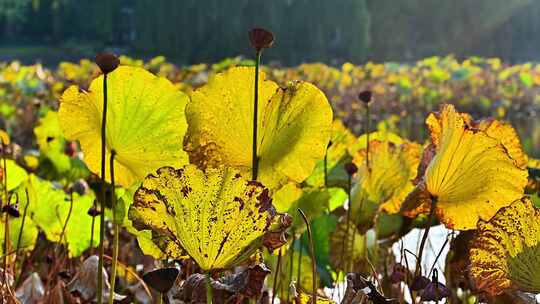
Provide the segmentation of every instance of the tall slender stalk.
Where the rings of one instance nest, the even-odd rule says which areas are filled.
[[[291,246],[289,249],[290,254],[289,263],[289,268],[288,279],[289,285],[292,280],[293,271],[294,255],[294,245],[296,241],[296,237],[295,239],[296,233],[294,227],[292,231],[292,236],[293,238],[291,242]],[[287,294],[286,303],[289,303],[290,297],[290,287],[289,289],[287,285]]]
[[[70,219],[73,207],[73,190],[71,190],[70,193],[70,205],[69,210],[60,235],[59,241],[60,242],[55,245],[55,254],[57,251],[59,243],[60,245],[62,244],[65,233],[69,220]]]
[[[350,223],[352,216],[352,208],[351,204],[352,202],[351,197],[352,179],[352,175],[349,174],[348,179],[348,192],[347,190],[349,206],[347,210],[346,231],[346,238],[347,246],[346,246],[348,253],[351,258],[349,259],[348,260],[347,267],[344,268],[346,272],[350,271],[350,268],[353,262],[352,260],[354,257],[353,250],[354,252],[354,241],[355,235],[354,228],[353,228],[351,241],[349,244]],[[350,244],[350,249],[349,247]]]
[[[258,163],[259,161],[257,153],[257,142],[258,120],[258,98],[259,68],[261,60],[262,51],[258,50],[256,53],[255,77],[254,86],[254,100],[253,125],[252,160],[252,179],[256,181],[258,174]]]
[[[297,282],[299,285],[301,278],[301,274],[302,266],[301,268],[303,255],[302,245],[301,236],[298,238],[299,245],[299,249],[297,263],[297,275],[296,280],[297,278]]]
[[[423,236],[420,244],[419,251],[417,255],[418,258],[415,270],[415,277],[419,275],[421,271],[421,265],[424,248],[426,243],[431,226],[433,219],[436,206],[437,202],[437,198],[436,197],[432,197],[431,199],[431,203],[429,216],[426,228],[425,228]]]
[[[92,215],[91,229],[90,244],[90,255],[93,255],[94,253],[93,241],[94,239],[95,221],[95,216]],[[97,208],[95,200],[93,203],[93,207],[94,209]]]
[[[17,239],[17,244],[16,248],[14,261],[14,265],[17,265],[18,255],[19,250],[22,237],[23,229],[25,223],[29,201],[28,190],[29,189],[25,188],[26,202],[25,208],[24,209],[20,227]],[[22,266],[21,268],[21,272],[17,278],[16,283],[17,281],[16,287],[22,275]]]
[[[327,156],[328,152],[326,152],[324,156],[324,186],[327,187],[328,187],[328,172],[327,174],[328,169],[327,160]]]
[[[99,258],[97,276],[97,296],[98,304],[103,304],[103,280],[102,271],[104,263],[103,257],[104,255],[105,222],[105,205],[106,193],[105,189],[106,185],[105,179],[106,179],[106,129],[107,107],[107,73],[103,73],[103,109],[102,114],[101,137],[101,182],[100,195],[101,199],[100,204],[100,231],[99,254]]]
[[[213,290],[211,284],[211,278],[209,273],[206,273],[205,277],[206,285],[206,303],[208,304],[212,304],[213,302]]]
[[[310,247],[310,252],[312,263],[312,275],[313,279],[312,280],[313,284],[312,289],[312,303],[315,304],[317,303],[317,283],[316,274],[317,276],[316,267],[316,262],[314,248],[312,233],[310,224],[306,216],[303,211],[299,208],[297,209],[305,223],[307,227],[307,230]]]
[[[7,144],[2,140],[1,144],[2,152],[3,169],[4,191],[4,197],[6,205],[9,204],[8,192],[7,183],[8,176],[7,175],[7,167],[6,154]],[[4,253],[9,252],[9,242],[8,223],[9,225],[8,218],[9,216],[6,211],[5,215],[4,246]],[[7,287],[9,292],[9,287],[7,283],[8,254],[5,254],[3,258],[3,284]],[[2,200],[0,200],[0,210],[2,210],[4,206]]]
[[[370,174],[370,166],[369,162],[370,150],[370,142],[369,138],[370,126],[370,107],[369,103],[366,103],[366,122],[365,126],[366,140],[366,169],[368,174]]]
[[[114,167],[114,158],[116,154],[116,150],[112,150],[110,157],[110,165],[111,191],[111,197],[113,213],[113,252],[112,263],[110,289],[109,300],[109,304],[113,304],[114,300],[114,295],[116,276],[116,272],[118,260],[119,234],[120,227],[119,227],[116,211],[116,197],[115,190]]]
[[[279,248],[278,258],[277,261],[275,271],[272,288],[272,295],[271,304],[274,304],[276,295],[276,291],[277,287],[278,276],[281,271],[281,266],[282,250],[283,249]]]

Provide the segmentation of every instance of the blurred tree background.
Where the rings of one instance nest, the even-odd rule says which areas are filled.
[[[247,41],[247,30],[258,25],[273,30],[277,37],[275,47],[265,58],[287,64],[296,64],[308,61],[323,61],[328,63],[378,61],[410,61],[427,56],[453,53],[459,57],[475,55],[482,56],[496,56],[512,62],[538,60],[540,45],[540,1],[526,0],[456,0],[448,1],[426,0],[273,0],[114,0],[0,0],[0,59],[19,58],[30,60],[54,61],[54,50],[66,61],[66,56],[78,57],[91,56],[98,50],[112,48],[134,56],[151,56],[163,54],[176,63],[185,64],[219,60],[224,57],[250,53]]]

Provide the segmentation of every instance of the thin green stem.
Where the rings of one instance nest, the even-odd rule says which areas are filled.
[[[301,263],[303,255],[302,244],[301,235],[298,239],[299,245],[299,249],[297,263],[297,275],[296,280],[297,278],[297,283],[300,284],[301,277],[301,273],[302,267],[301,268],[302,263]]]
[[[102,113],[101,136],[101,182],[100,195],[101,199],[100,204],[100,230],[99,253],[99,258],[97,276],[97,296],[98,304],[103,304],[103,280],[102,271],[104,263],[103,257],[104,255],[105,222],[105,203],[106,193],[105,189],[106,185],[105,179],[106,179],[106,129],[107,109],[107,76],[106,72],[103,76],[103,109]]]
[[[352,252],[354,245],[354,243],[351,244],[349,238],[350,225],[352,209],[351,191],[352,183],[352,177],[350,174],[348,177],[348,207],[347,211],[346,228],[346,234],[345,239],[347,244],[346,246],[347,252],[350,252],[348,256],[353,257]],[[347,266],[343,268],[346,274],[349,269],[348,265],[349,267],[351,261],[348,261]],[[351,245],[351,248],[349,248],[349,245]],[[353,234],[354,236],[354,232],[353,230]]]
[[[17,239],[17,244],[16,248],[14,261],[14,265],[17,265],[18,255],[19,257],[18,253],[20,248],[21,238],[22,240],[23,226],[24,228],[27,212],[28,207],[29,205],[29,201],[28,190],[29,189],[25,188],[26,202],[25,208],[24,209],[20,227]],[[17,278],[17,284],[14,286],[18,286],[18,283],[22,275],[22,271],[23,269],[21,266],[21,272]]]
[[[370,103],[366,104],[366,122],[365,126],[366,140],[366,168],[369,175],[370,172],[369,156],[370,152],[370,142],[369,138],[370,126],[370,106],[369,104]]]
[[[213,290],[211,284],[211,278],[209,273],[206,273],[205,278],[206,278],[205,282],[206,280],[206,303],[208,304],[212,304],[213,302]]]
[[[258,169],[259,161],[257,153],[257,142],[258,120],[258,93],[259,73],[259,69],[261,58],[262,51],[257,51],[256,58],[255,74],[254,91],[254,99],[253,132],[252,155],[252,180],[256,180],[258,176]]]
[[[277,260],[275,272],[273,281],[272,290],[272,295],[271,304],[274,304],[276,295],[277,285],[279,273],[281,272],[281,267],[282,251],[280,247],[279,249],[278,258]]]
[[[312,233],[310,224],[306,216],[303,211],[299,208],[298,207],[298,211],[303,219],[307,227],[307,230],[310,247],[310,252],[312,263],[312,280],[313,284],[312,289],[312,302],[313,304],[317,303],[317,283],[316,274],[317,276],[316,267],[316,263],[314,247]]]
[[[94,253],[93,241],[94,239],[95,221],[95,216],[92,216],[91,228],[90,245],[90,255],[93,255]],[[94,200],[93,207],[96,208],[96,204]]]
[[[111,278],[110,287],[109,304],[113,304],[114,300],[114,295],[116,276],[116,272],[118,260],[119,240],[119,232],[120,228],[118,224],[117,214],[116,209],[115,181],[114,174],[114,159],[116,154],[116,150],[112,150],[110,157],[110,165],[111,191],[111,198],[113,214],[113,234],[114,232],[113,241],[113,254],[112,261]]]
[[[327,157],[327,153],[328,155],[327,151],[324,156],[324,186],[327,187],[328,187],[328,172]]]
[[[73,191],[70,191],[70,205],[69,210],[60,235],[59,241],[55,246],[55,253],[57,253],[58,247],[62,244],[66,229],[72,212],[73,206]]]
[[[295,237],[296,235],[294,228],[293,227],[292,236],[293,238],[291,242],[291,246],[289,249],[290,254],[289,263],[289,270],[288,279],[289,285],[292,280],[293,271],[294,255],[294,244],[296,241]],[[290,287],[289,289],[287,285],[287,299],[286,303],[289,303],[290,297]]]
[[[2,141],[2,156],[3,164],[4,194],[4,198],[6,202],[6,206],[9,203],[7,183],[8,176],[7,175],[7,167],[6,154],[7,144]],[[7,212],[5,214],[5,219],[4,242],[4,251],[5,253],[9,252],[9,245],[8,218],[9,216]],[[9,292],[9,286],[7,283],[8,256],[4,254],[3,261],[3,282],[4,286],[7,286]],[[3,207],[3,203],[0,199],[0,211]]]

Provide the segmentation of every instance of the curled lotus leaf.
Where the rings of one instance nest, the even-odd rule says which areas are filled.
[[[135,228],[151,230],[155,233],[168,238],[168,242],[173,242],[175,245],[168,248],[180,247],[199,264],[204,271],[226,269],[236,265],[247,258],[262,245],[262,238],[271,228],[275,214],[267,188],[255,181],[246,181],[237,170],[225,167],[203,171],[192,165],[178,169],[167,167],[160,168],[155,175],[147,176],[135,194],[134,201],[129,210],[129,216]]]
[[[469,252],[471,264],[470,269],[470,274],[478,289],[492,296],[498,295],[509,289],[535,293],[540,293],[540,234],[540,210],[536,209],[528,198],[524,197],[503,208],[488,222],[480,221]]]
[[[485,132],[489,136],[498,139],[506,149],[511,158],[515,161],[516,165],[521,168],[526,168],[528,163],[528,157],[523,150],[520,139],[516,131],[511,124],[497,120],[493,119],[485,119],[475,123],[474,126]]]
[[[332,110],[323,92],[310,83],[304,82],[292,82],[284,90],[260,72],[259,77],[259,87],[257,153],[259,161],[258,180],[271,189],[275,189],[289,181],[302,182],[311,174],[316,162],[324,157],[331,133],[332,121]],[[191,93],[191,101],[185,109],[189,125],[185,148],[190,155],[190,161],[202,168],[215,167],[223,164],[247,172],[251,172],[252,160],[254,80],[255,72],[253,67],[236,67],[216,75],[204,86]]]
[[[187,154],[183,150],[183,137],[187,127],[184,111],[189,98],[175,87],[169,80],[156,76],[142,68],[122,66],[107,75],[107,94],[108,98],[106,130],[106,159],[110,158],[111,151],[115,150],[115,177],[120,185],[127,187],[142,179],[148,174],[163,166],[171,166],[180,167],[188,162]],[[101,166],[101,134],[103,103],[103,75],[93,80],[88,91],[81,91],[75,86],[69,87],[63,94],[60,101],[59,120],[66,139],[79,141],[84,155],[84,161],[92,172],[99,174]],[[109,172],[109,164],[107,160],[105,172]]]
[[[466,113],[458,113],[468,128],[479,130],[491,137],[499,140],[519,168],[526,168],[528,161],[528,157],[523,150],[520,139],[516,131],[511,124],[491,118],[474,121],[470,115]],[[432,143],[438,147],[441,136],[442,125],[441,124],[440,116],[433,114],[426,119],[427,125],[431,135]]]
[[[357,190],[356,193],[362,194],[354,196],[360,201],[366,199],[380,205],[380,209],[391,214],[399,212],[402,203],[405,198],[414,188],[412,181],[416,175],[422,149],[419,144],[405,141],[400,145],[396,145],[388,141],[382,141],[374,140],[370,142],[369,161],[368,166],[366,163],[367,149],[360,150],[354,157],[353,161],[358,167],[357,179],[362,191]],[[360,202],[353,200],[353,204],[360,204]]]
[[[527,182],[527,171],[517,166],[507,150],[499,140],[478,129],[471,128],[467,122],[471,119],[466,115],[457,112],[452,105],[444,105],[440,113],[431,113],[426,120],[427,125],[431,132],[432,143],[435,148],[435,152],[426,169],[424,175],[419,178],[417,186],[407,197],[402,207],[404,213],[415,214],[419,213],[414,209],[429,210],[431,198],[436,198],[437,202],[435,211],[439,219],[447,228],[459,230],[475,229],[478,220],[489,220],[499,209],[508,205],[522,196]]]

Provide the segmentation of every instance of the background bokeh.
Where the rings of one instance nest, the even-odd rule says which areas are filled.
[[[540,45],[540,21],[537,17],[540,13],[540,2],[532,0],[456,0],[450,1],[416,0],[397,1],[393,0],[274,0],[270,1],[230,0],[97,0],[89,1],[67,0],[0,0],[0,60],[17,59],[33,63],[37,59],[45,63],[54,64],[62,60],[93,56],[98,49],[110,48],[131,56],[147,58],[160,53],[176,64],[188,64],[217,61],[223,58],[249,53],[246,37],[248,29],[254,26],[264,26],[275,32],[277,38],[274,50],[265,59],[288,65],[317,61],[334,64],[350,61],[357,64],[370,60],[379,62],[388,61],[410,62],[427,56],[453,54],[460,58],[471,56],[498,57],[510,63],[538,60]]]

